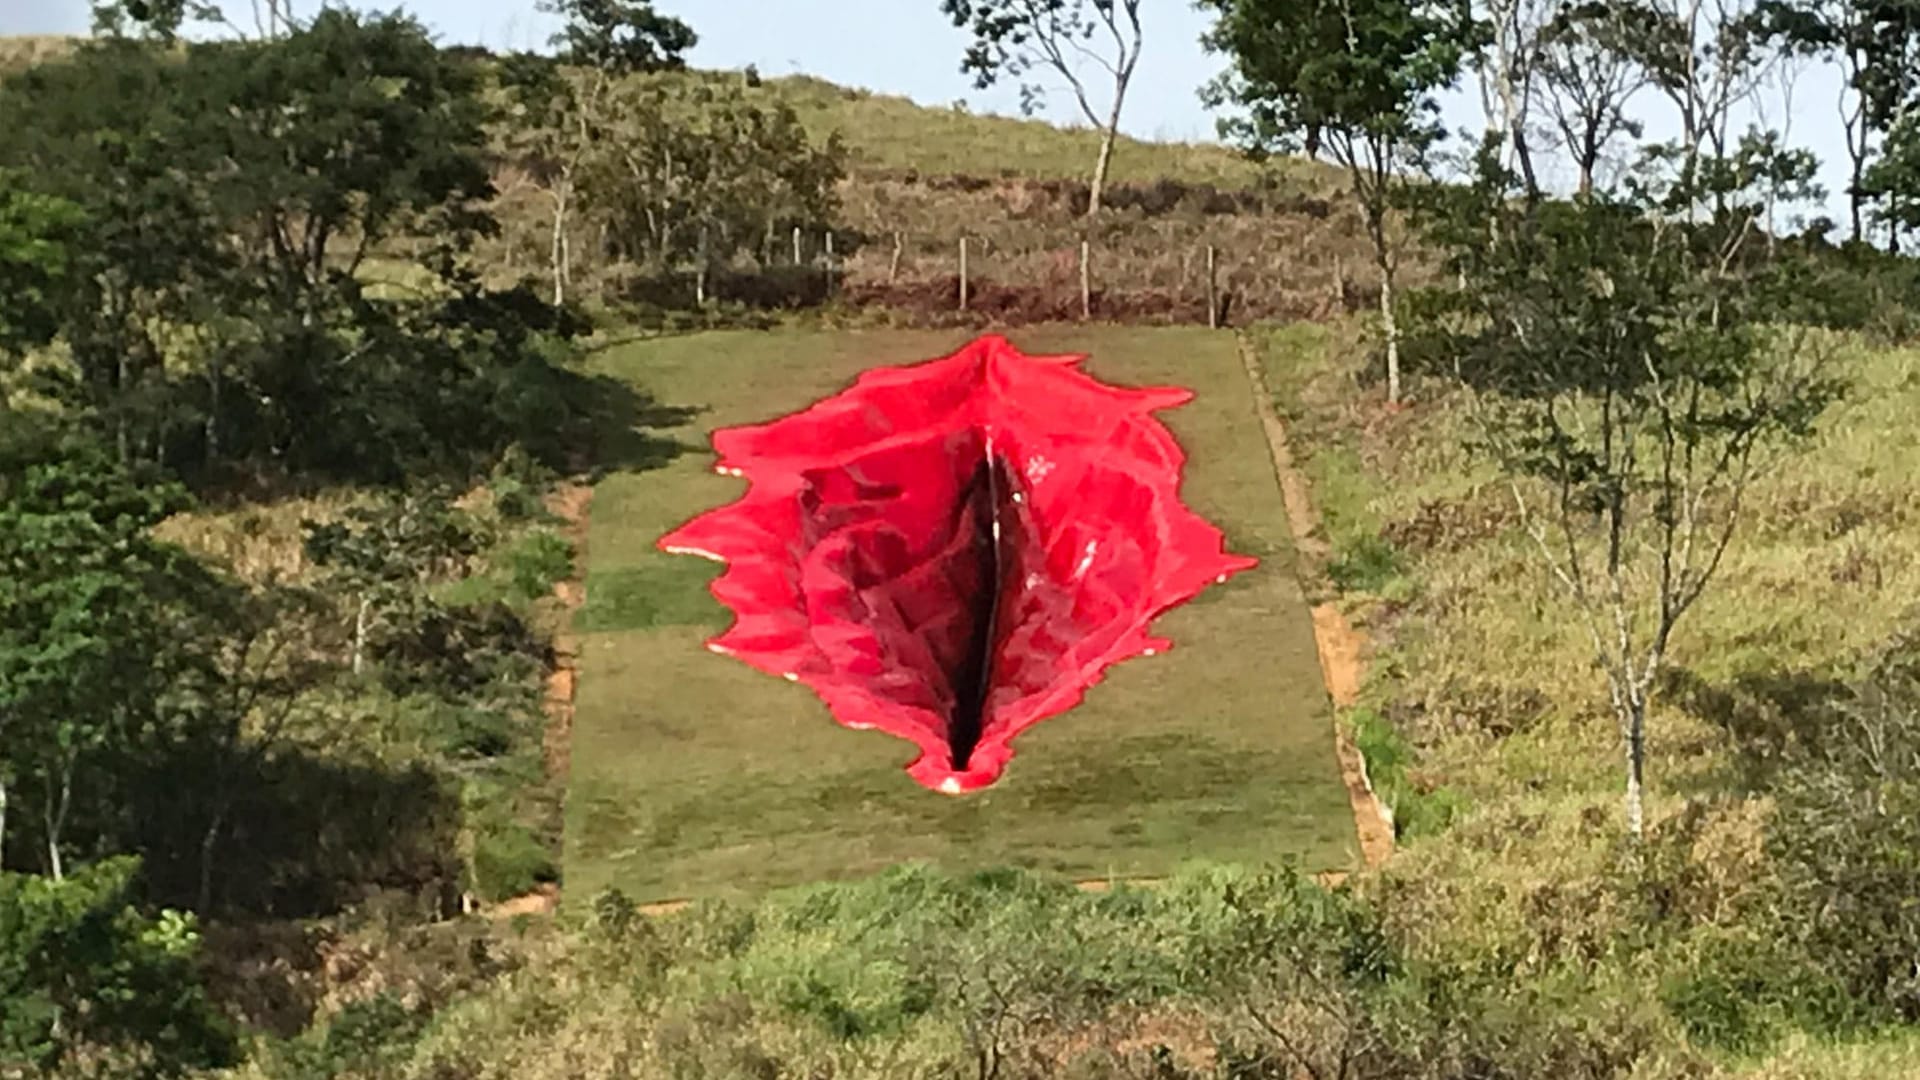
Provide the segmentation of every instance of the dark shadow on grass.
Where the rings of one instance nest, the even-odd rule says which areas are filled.
[[[612,470],[644,471],[665,466],[689,450],[698,450],[699,446],[668,433],[685,427],[707,410],[707,406],[683,406],[667,404],[621,380],[607,375],[582,376],[581,394],[577,400],[591,428],[589,459],[575,461],[576,471],[598,474]]]
[[[1767,787],[1782,767],[1824,738],[1837,720],[1837,710],[1849,693],[1849,683],[1828,673],[1801,671],[1748,673],[1720,683],[1711,683],[1686,668],[1671,668],[1665,675],[1661,692],[1685,711],[1722,729],[1732,738],[1737,772],[1734,781],[1750,791]]]
[[[345,761],[295,750],[261,758],[212,747],[185,746],[125,776],[137,796],[131,829],[143,862],[149,898],[157,903],[230,919],[323,917],[380,895],[402,895],[419,912],[436,918],[456,912],[464,875],[459,846],[463,815],[456,786],[425,765],[393,766],[374,761]]]

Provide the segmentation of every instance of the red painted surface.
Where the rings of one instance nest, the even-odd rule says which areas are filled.
[[[975,790],[1000,778],[1020,732],[1075,705],[1109,665],[1172,645],[1148,632],[1152,619],[1257,560],[1225,554],[1221,532],[1185,506],[1177,494],[1185,454],[1152,412],[1191,400],[1186,389],[1111,387],[1076,369],[1083,356],[1026,356],[999,336],[987,336],[944,358],[912,366],[870,369],[846,391],[770,423],[716,431],[717,471],[751,481],[742,499],[692,520],[659,541],[664,550],[718,559],[728,565],[711,590],[737,617],[708,647],[812,688],[844,727],[879,730],[912,741],[921,752],[907,771],[920,784],[949,794]]]

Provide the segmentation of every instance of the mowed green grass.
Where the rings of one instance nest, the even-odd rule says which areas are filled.
[[[1261,557],[1262,565],[1163,617],[1156,629],[1176,642],[1170,653],[1117,665],[1079,707],[1039,724],[1016,741],[1017,756],[1000,784],[960,799],[925,791],[902,772],[914,750],[901,739],[840,728],[811,692],[707,651],[702,643],[731,620],[705,587],[721,568],[701,560],[657,552],[656,539],[683,520],[738,497],[746,482],[712,474],[706,434],[714,427],[772,419],[842,389],[865,367],[933,359],[965,341],[957,332],[715,333],[629,345],[602,354],[599,365],[674,404],[707,406],[696,422],[674,434],[695,448],[664,469],[608,476],[594,495],[588,544],[587,600],[577,619],[582,663],[573,736],[565,857],[569,894],[588,898],[608,885],[650,901],[861,875],[897,861],[925,860],[960,868],[1018,864],[1083,879],[1161,875],[1189,858],[1295,862],[1317,871],[1356,863],[1356,833],[1334,753],[1331,720],[1275,476],[1233,337],[1211,331],[1060,328],[1012,335],[1029,352],[1091,352],[1089,371],[1116,384],[1182,384],[1199,392],[1191,405],[1162,414],[1193,459],[1182,492],[1189,503],[1227,532],[1231,549]]]

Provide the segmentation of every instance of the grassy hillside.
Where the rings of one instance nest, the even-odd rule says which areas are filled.
[[[1091,129],[1060,128],[1043,121],[974,114],[957,107],[928,107],[902,97],[849,88],[809,76],[790,76],[766,80],[765,86],[792,104],[818,138],[838,132],[852,153],[858,174],[911,173],[922,176],[953,175],[994,178],[1083,180],[1090,173],[1100,140]],[[1246,189],[1260,183],[1267,173],[1224,145],[1151,142],[1123,136],[1116,148],[1111,179],[1118,183],[1148,184],[1166,181]]]
[[[1191,454],[1182,496],[1227,532],[1231,550],[1260,557],[1263,565],[1207,592],[1155,625],[1176,648],[1113,668],[1082,704],[1021,735],[1007,777],[981,794],[951,800],[916,787],[901,771],[913,752],[901,740],[841,730],[810,693],[700,648],[732,620],[706,592],[712,565],[658,552],[654,543],[667,528],[736,496],[738,482],[712,475],[707,430],[773,418],[835,392],[866,367],[942,356],[965,339],[957,333],[711,333],[623,347],[602,355],[604,370],[708,410],[677,434],[694,449],[664,469],[616,474],[601,482],[592,509],[568,818],[568,889],[583,897],[612,885],[643,901],[856,876],[919,858],[950,868],[1031,867],[1083,880],[1162,876],[1187,859],[1296,860],[1312,871],[1357,866],[1355,826],[1334,755],[1331,723],[1278,488],[1233,337],[1206,331],[1048,328],[1017,340],[1031,352],[1091,352],[1088,371],[1119,385],[1187,385],[1199,396],[1163,418]]]
[[[806,76],[765,79],[759,92],[792,105],[815,139],[838,134],[849,154],[836,242],[840,294],[849,306],[890,313],[879,317],[912,323],[995,322],[1014,324],[1078,317],[1080,242],[1091,243],[1096,318],[1204,324],[1206,249],[1216,251],[1218,289],[1238,326],[1263,318],[1318,318],[1369,306],[1373,279],[1369,250],[1336,168],[1296,158],[1255,164],[1226,145],[1119,140],[1102,220],[1090,227],[1082,215],[1099,136],[1090,130],[919,104]],[[506,277],[542,273],[551,239],[550,202],[542,192],[504,175],[497,205],[504,233],[479,250],[492,271]],[[23,36],[0,39],[0,73],[59,57],[81,39]],[[616,280],[598,258],[598,234],[584,224],[573,236],[576,278],[589,295],[606,297]],[[957,308],[958,242],[968,237],[975,311],[962,317]],[[824,237],[806,237],[803,258],[822,266]],[[687,79],[745,80],[739,72],[692,72]],[[817,298],[824,284],[801,287],[795,296]]]
[[[1350,328],[1295,325],[1255,335],[1324,513],[1335,566],[1346,568],[1342,606],[1373,635],[1378,652],[1363,702],[1346,717],[1367,740],[1405,741],[1398,764],[1375,761],[1375,777],[1402,818],[1425,826],[1365,888],[1381,898],[1391,921],[1435,959],[1471,957],[1525,993],[1549,993],[1577,1012],[1626,1016],[1642,1010],[1679,1018],[1695,1046],[1721,1049],[1727,1076],[1855,1078],[1920,1074],[1912,1038],[1865,1045],[1800,1036],[1764,975],[1729,976],[1714,966],[1758,934],[1790,844],[1773,819],[1775,794],[1796,747],[1855,738],[1822,706],[1890,650],[1909,657],[1920,573],[1920,439],[1905,420],[1920,408],[1920,352],[1836,338],[1837,372],[1852,388],[1809,445],[1773,460],[1747,500],[1747,518],[1712,588],[1674,638],[1674,668],[1649,718],[1651,839],[1642,863],[1622,850],[1620,741],[1583,633],[1534,560],[1503,484],[1463,449],[1472,435],[1462,406],[1442,384],[1417,388],[1414,408],[1395,412],[1353,380],[1362,355]]]
[[[0,77],[66,55],[81,39],[57,35],[0,35]]]
[[[1305,582],[1372,635],[1370,676],[1349,724],[1402,831],[1394,858],[1332,890],[1264,867],[1291,857],[1315,867],[1345,853],[1352,820],[1329,781],[1326,727],[1265,448],[1244,437],[1251,403],[1169,417],[1198,460],[1192,498],[1272,573],[1173,613],[1169,635],[1225,643],[1126,666],[1081,710],[1023,742],[1024,764],[1077,741],[1085,758],[1054,757],[1022,819],[992,832],[962,804],[909,806],[869,779],[900,764],[899,746],[832,728],[797,688],[741,670],[678,664],[723,617],[702,590],[709,567],[655,555],[652,536],[728,493],[697,450],[705,427],[778,413],[835,388],[864,363],[929,355],[959,330],[689,334],[605,346],[591,363],[678,406],[719,406],[675,433],[694,450],[663,471],[609,458],[592,516],[563,914],[556,920],[408,919],[377,900],[310,926],[213,927],[212,968],[236,1014],[291,1017],[242,1075],[472,1078],[607,1075],[1375,1076],[1486,1080],[1853,1080],[1920,1075],[1916,849],[1920,851],[1920,687],[1870,681],[1890,658],[1913,664],[1920,571],[1920,350],[1830,337],[1851,390],[1809,443],[1770,461],[1715,587],[1681,626],[1651,720],[1649,834],[1640,846],[1623,836],[1618,735],[1587,651],[1534,561],[1497,478],[1463,449],[1471,431],[1446,385],[1415,383],[1410,406],[1389,408],[1370,379],[1369,329],[1343,313],[1368,303],[1363,240],[1323,169],[1258,169],[1220,148],[1126,142],[1111,213],[1090,229],[1076,214],[1092,136],[793,79],[769,80],[819,134],[840,131],[853,152],[837,246],[846,271],[830,321],[1018,322],[1077,313],[1079,242],[1094,245],[1095,320],[1192,320],[1205,245],[1216,245],[1242,337],[1258,354],[1325,518],[1329,579]],[[460,797],[498,807],[496,899],[547,878],[545,776],[529,722]],[[1220,385],[1227,336],[1111,325],[1047,330],[1046,344],[1090,346],[1120,377]],[[292,505],[173,523],[173,533],[255,570],[296,569]],[[321,716],[315,734],[401,757],[448,735],[498,744],[452,708],[397,725],[353,701]],[[852,874],[907,857],[949,862],[960,875],[913,867],[641,916],[634,900]],[[548,236],[538,197],[507,207],[502,266],[539,268]],[[1079,893],[1061,875],[1166,871],[1185,853],[1233,863],[1182,868],[1164,889]],[[510,531],[446,592],[505,593],[523,532]],[[952,313],[952,252],[963,235],[973,244],[977,310]],[[553,523],[523,523],[557,565],[520,599],[540,610],[567,548]],[[0,66],[43,62],[61,38],[0,44]],[[1889,740],[1908,749],[1850,774],[1835,761]],[[1223,735],[1214,720],[1230,713],[1271,723]]]

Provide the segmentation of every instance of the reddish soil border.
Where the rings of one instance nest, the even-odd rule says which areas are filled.
[[[546,500],[548,510],[561,519],[563,533],[569,541],[574,555],[570,577],[554,585],[554,596],[560,603],[562,628],[553,636],[553,669],[547,674],[544,701],[547,723],[543,736],[543,751],[548,775],[564,787],[569,772],[571,735],[578,671],[578,642],[570,630],[571,618],[584,600],[588,513],[593,493],[592,485],[577,479],[560,483]],[[552,914],[558,908],[561,893],[558,885],[547,884],[533,892],[488,906],[484,914],[494,918]]]
[[[1302,581],[1317,598],[1332,594],[1325,573],[1328,550],[1306,478],[1295,465],[1284,426],[1273,403],[1271,392],[1251,346],[1243,337],[1240,350],[1281,486],[1290,526],[1298,548]],[[1321,599],[1312,609],[1314,631],[1326,687],[1336,708],[1347,708],[1356,703],[1364,677],[1368,642],[1331,600]],[[1343,725],[1335,723],[1336,748],[1356,822],[1363,859],[1368,867],[1378,866],[1391,855],[1395,843],[1391,816],[1374,792],[1367,775],[1365,761]]]

